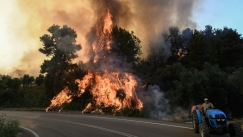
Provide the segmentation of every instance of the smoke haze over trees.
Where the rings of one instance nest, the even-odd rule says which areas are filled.
[[[35,49],[41,48],[41,43],[38,41],[40,36],[46,33],[46,29],[55,23],[61,25],[59,26],[67,25],[76,30],[78,37],[76,42],[81,44],[83,49],[78,52],[80,61],[86,62],[90,59],[89,48],[89,42],[86,36],[93,28],[104,12],[104,8],[109,7],[114,17],[114,23],[118,26],[130,31],[133,31],[141,41],[142,51],[143,52],[142,57],[147,58],[151,43],[155,42],[162,31],[172,25],[181,28],[185,28],[189,27],[193,29],[196,28],[197,24],[191,20],[193,13],[193,9],[199,1],[189,0],[185,1],[175,0],[134,0],[130,1],[116,0],[99,0],[98,2],[95,0],[73,0],[72,2],[60,1],[48,1],[16,0],[16,2],[12,2],[12,5],[18,14],[12,17],[13,19],[8,22],[11,30],[14,29],[16,33],[11,33],[15,39],[16,43],[8,46],[15,48],[11,45],[20,45],[22,49],[16,50],[12,50],[14,57],[13,56],[14,61],[6,65],[5,60],[0,68],[0,72],[13,76],[22,76],[26,73],[35,76],[39,76],[39,67],[43,62],[46,57]],[[15,21],[15,19],[20,18],[21,16],[21,20]],[[34,55],[37,58],[33,58]]]
[[[226,108],[230,108],[235,116],[243,114],[242,99],[242,77],[241,79],[243,65],[241,56],[243,52],[242,46],[242,37],[234,30],[229,28],[219,29],[214,29],[210,26],[206,26],[204,30],[196,30],[186,29],[180,32],[179,28],[173,27],[176,31],[176,37],[182,41],[174,45],[170,35],[170,29],[165,33],[163,30],[163,35],[164,39],[168,39],[167,43],[171,52],[170,56],[166,59],[162,56],[163,50],[158,50],[154,49],[154,51],[162,51],[160,52],[151,52],[149,56],[145,59],[136,60],[133,64],[133,71],[137,76],[141,78],[142,83],[145,85],[144,89],[150,100],[150,106],[153,106],[152,101],[150,96],[156,93],[162,92],[163,96],[160,100],[167,100],[166,103],[173,111],[174,106],[179,106],[185,109],[189,109],[191,105],[201,103],[205,97],[209,98],[212,103],[218,108],[223,110]],[[30,106],[30,102],[36,107],[48,106],[48,99],[44,102],[38,102],[42,99],[51,97],[48,86],[51,86],[49,75],[44,76],[44,87],[40,86],[42,82],[35,82],[37,86],[34,85],[33,78],[29,84],[26,83],[30,77],[27,73],[23,78],[19,79],[8,76],[1,76],[0,85],[1,107],[25,107]],[[69,84],[63,84],[63,86],[68,85],[73,93],[77,90],[75,84],[70,83],[75,79],[70,77],[80,76],[79,78],[83,76],[87,73],[87,66],[81,62],[70,71],[70,75],[64,75]],[[82,109],[92,97],[88,91],[79,98],[75,97],[72,103],[64,105],[64,109],[77,110]],[[124,109],[123,115],[136,116],[141,115],[136,111],[132,111],[128,109]],[[164,113],[173,113],[162,106],[158,106],[159,110],[151,110],[153,113],[153,117],[156,113],[165,114],[157,111],[167,110]],[[37,97],[33,95],[27,90],[35,89],[37,88],[39,92]],[[149,85],[158,85],[155,91],[150,91]],[[34,80],[41,79],[43,82],[43,76],[41,75]],[[122,51],[122,55],[130,55],[127,53]],[[126,35],[122,35],[120,38],[126,38]],[[184,35],[185,31],[187,31],[189,35]],[[120,28],[115,27],[114,30],[118,30]],[[126,31],[121,28],[120,32]],[[154,47],[158,46],[156,42]],[[184,51],[180,49],[184,47]],[[191,36],[189,37],[185,38],[185,36]],[[22,101],[22,103],[16,103]],[[157,108],[156,106],[151,108]],[[165,43],[165,41],[160,42]],[[27,85],[32,85],[32,87]]]
[[[230,108],[234,115],[243,115],[242,101],[243,95],[242,79],[243,71],[243,37],[235,30],[230,28],[216,29],[209,25],[205,26],[205,30],[195,30],[196,24],[190,20],[192,8],[196,2],[192,0],[183,1],[177,0],[153,0],[149,1],[143,0],[125,1],[111,0],[89,1],[85,1],[81,5],[80,1],[73,1],[72,6],[70,3],[62,2],[58,5],[54,2],[48,2],[49,5],[41,4],[38,5],[50,14],[49,17],[42,13],[37,17],[29,16],[41,22],[39,27],[44,30],[49,27],[50,34],[39,34],[43,46],[38,50],[48,57],[41,66],[41,73],[46,75],[40,75],[35,79],[24,71],[15,71],[25,75],[20,78],[13,78],[4,74],[0,80],[0,107],[47,107],[50,99],[67,86],[71,92],[70,94],[75,94],[78,90],[77,85],[73,81],[78,78],[80,79],[87,74],[89,65],[88,62],[94,58],[90,45],[94,42],[96,34],[95,29],[100,26],[95,24],[104,16],[106,9],[109,9],[113,16],[112,18],[116,27],[113,27],[112,32],[113,39],[112,52],[114,58],[120,57],[122,62],[131,64],[120,69],[128,70],[141,79],[141,82],[144,86],[139,87],[147,97],[149,104],[147,108],[152,111],[154,115],[161,112],[168,113],[174,113],[168,110],[177,107],[181,107],[188,110],[191,105],[197,104],[203,102],[203,98],[207,97],[216,107],[221,109]],[[83,110],[88,102],[93,101],[90,92],[91,87],[88,87],[84,94],[80,97],[75,96],[73,102],[69,104],[64,104],[64,109],[75,110]],[[23,11],[28,12],[36,8],[32,1],[28,1],[28,7],[24,1],[19,1]],[[139,115],[145,111],[132,110],[125,108],[123,114],[128,116]],[[123,101],[124,91],[118,90],[117,98]],[[54,22],[62,24],[68,24],[62,27],[57,25],[50,26]],[[88,9],[84,6],[79,7],[79,5],[93,6],[93,9]],[[36,36],[37,31],[29,31],[28,33]],[[27,56],[23,56],[23,60],[28,60],[29,53]],[[156,91],[150,91],[153,86],[156,87]],[[42,18],[51,22],[47,24]],[[158,98],[155,100],[150,99],[154,96]],[[34,25],[31,20],[28,25]],[[82,43],[82,51],[80,45],[75,43]],[[152,104],[159,102],[160,106]],[[168,105],[170,108],[164,108],[164,105]],[[99,67],[106,64],[102,62]],[[73,3],[77,5],[72,7]],[[72,26],[74,29],[67,27]]]

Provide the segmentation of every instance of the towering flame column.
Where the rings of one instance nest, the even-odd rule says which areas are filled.
[[[112,15],[108,9],[107,12],[102,21],[97,24],[96,29],[96,38],[93,43],[92,47],[94,54],[94,58],[93,65],[97,67],[97,70],[89,70],[87,75],[85,75],[82,79],[78,79],[74,82],[78,83],[79,91],[75,96],[81,96],[89,86],[89,91],[93,96],[92,100],[86,107],[83,112],[86,110],[91,110],[94,112],[98,112],[105,113],[105,111],[110,110],[110,113],[115,113],[126,107],[129,108],[142,110],[143,105],[141,101],[137,96],[136,89],[138,83],[135,76],[125,71],[127,69],[120,68],[120,66],[112,64],[118,64],[122,62],[119,57],[113,55],[112,50],[112,27],[113,29]],[[50,109],[56,106],[62,106],[62,101],[61,102],[58,100],[59,96],[53,98],[51,106],[47,108]],[[70,96],[68,96],[67,92],[61,92],[60,94],[64,95],[65,98]],[[63,91],[70,91],[68,89]],[[61,104],[57,104],[56,102],[61,103]]]
[[[112,18],[112,16],[108,8],[108,11],[104,19],[104,25],[103,32],[104,34],[108,33],[111,34],[113,25]]]
[[[110,11],[108,8],[106,15],[104,17],[103,21],[98,24],[97,23],[96,30],[96,40],[93,42],[92,47],[93,51],[95,55],[93,63],[95,64],[96,63],[101,61],[99,60],[105,60],[106,54],[108,54],[111,49],[111,40],[112,34],[111,34],[113,26],[112,15],[110,12]]]

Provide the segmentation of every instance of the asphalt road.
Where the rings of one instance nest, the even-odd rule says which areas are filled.
[[[124,117],[101,115],[79,114],[57,113],[34,112],[20,111],[0,111],[0,113],[5,113],[8,117],[16,119],[20,121],[20,125],[24,130],[28,130],[27,137],[31,134],[36,137],[200,137],[200,135],[193,132],[193,129],[191,128],[191,124],[182,122],[184,123],[173,122],[154,120],[142,118],[136,118]]]

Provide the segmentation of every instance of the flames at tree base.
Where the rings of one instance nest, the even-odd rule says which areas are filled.
[[[120,68],[122,60],[117,55],[112,53],[112,45],[111,47],[112,39],[112,27],[113,29],[112,15],[108,9],[103,21],[99,22],[96,27],[96,38],[92,44],[92,48],[94,55],[93,65],[100,70],[93,71],[89,70],[87,75],[86,75],[81,79],[74,80],[78,85],[79,90],[77,94],[73,95],[69,95],[70,91],[67,87],[62,91],[55,97],[51,100],[51,104],[46,110],[47,112],[53,108],[60,108],[59,111],[62,109],[62,104],[71,102],[74,95],[79,97],[83,94],[85,90],[89,90],[93,97],[90,102],[83,111],[84,112],[89,111],[103,113],[109,112],[110,113],[115,113],[120,111],[121,109],[128,108],[141,110],[143,108],[143,104],[137,95],[137,91],[138,83],[135,76],[131,73],[127,72],[125,68]]]
[[[65,103],[70,103],[72,100],[73,95],[72,95],[70,90],[66,87],[65,89],[64,89],[56,96],[51,100],[51,105],[45,109],[46,112],[50,111],[54,109],[58,110],[58,112],[61,112],[62,108],[62,105]]]
[[[110,72],[106,70],[101,74],[96,72],[94,75],[90,70],[87,75],[93,75],[93,79],[89,79],[94,82],[88,82],[93,85],[90,91],[93,96],[93,99],[91,105],[87,105],[87,107],[83,110],[92,110],[98,112],[104,112],[109,111],[107,112],[115,113],[120,110],[127,107],[129,108],[136,109],[141,109],[143,106],[141,100],[138,99],[136,92],[136,87],[138,83],[137,82],[132,74],[123,72]],[[83,81],[88,81],[84,79],[82,80],[77,80],[75,81],[79,83],[79,86],[80,90],[87,87],[83,87],[84,85]]]
[[[62,109],[62,104],[71,102],[73,96],[77,96],[80,97],[88,87],[91,87],[89,92],[94,96],[91,101],[82,112],[99,113],[110,113],[114,114],[125,108],[128,108],[141,110],[143,107],[141,100],[137,98],[136,88],[138,84],[135,78],[132,74],[124,72],[111,72],[107,70],[103,71],[101,75],[99,72],[94,73],[89,70],[87,75],[84,76],[82,80],[78,79],[74,82],[78,83],[79,91],[76,95],[69,95],[71,91],[67,88],[61,91],[57,96],[52,99],[51,104],[46,110],[46,112],[55,108],[60,112]]]

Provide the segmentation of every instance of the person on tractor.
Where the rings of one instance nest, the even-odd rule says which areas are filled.
[[[213,104],[209,102],[207,98],[205,98],[204,101],[203,105],[202,103],[202,108],[203,112],[206,112],[207,109],[214,108],[214,105]]]
[[[199,133],[202,137],[210,137],[211,132],[212,133],[221,135],[225,135],[229,134],[231,136],[230,137],[234,136],[235,137],[243,137],[243,131],[241,125],[235,122],[228,122],[228,118],[224,112],[218,109],[215,109],[213,104],[209,102],[207,98],[206,99],[205,97],[204,102],[201,107],[201,110],[199,105],[193,105],[191,109],[192,119],[192,125],[195,133]]]
[[[209,102],[207,98],[206,99],[205,97],[204,102],[201,107],[202,107],[201,111],[202,109],[202,121],[205,122],[206,122],[206,118],[205,120],[206,116],[205,118],[206,114],[206,110],[209,109],[210,109],[214,108],[213,104]]]

